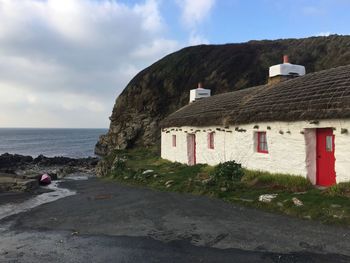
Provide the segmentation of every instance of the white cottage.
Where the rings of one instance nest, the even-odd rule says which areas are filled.
[[[290,64],[285,56],[283,64],[270,67],[270,78],[268,84],[237,91],[211,96],[209,92],[200,86],[198,90],[191,91],[191,102],[166,118],[162,123],[161,142],[161,154],[162,158],[191,165],[202,163],[213,165],[230,160],[234,160],[248,169],[305,176],[315,185],[328,186],[338,182],[350,181],[350,65],[335,68],[305,75],[305,67]]]

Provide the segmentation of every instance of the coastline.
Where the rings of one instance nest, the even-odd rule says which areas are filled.
[[[42,193],[39,187],[39,180],[42,174],[49,174],[52,180],[58,180],[72,174],[81,173],[94,175],[94,169],[98,162],[99,158],[95,157],[79,158],[74,158],[58,156],[54,157],[48,157],[41,155],[35,158],[17,154],[10,154],[6,153],[1,155],[0,156],[0,193],[4,198],[12,201],[21,200],[26,194],[28,196]],[[20,192],[26,193],[22,195],[14,194]]]

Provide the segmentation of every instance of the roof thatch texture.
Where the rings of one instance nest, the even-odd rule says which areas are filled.
[[[288,121],[350,118],[350,65],[317,72],[310,74],[273,85],[264,85],[227,93],[217,95],[194,102],[180,109],[163,120],[161,124],[162,127],[199,126],[222,125],[220,126],[243,124],[255,122],[276,121]]]

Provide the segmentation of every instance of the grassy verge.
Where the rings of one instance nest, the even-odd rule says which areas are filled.
[[[315,189],[308,180],[302,177],[280,174],[270,174],[265,172],[253,171],[242,169],[243,177],[239,180],[228,178],[224,176],[218,176],[217,167],[202,165],[189,166],[160,159],[155,151],[151,149],[137,149],[126,151],[116,151],[104,161],[111,167],[108,173],[108,177],[125,184],[145,186],[163,191],[183,192],[219,198],[229,202],[238,203],[251,207],[260,208],[265,210],[289,215],[310,220],[318,220],[324,223],[329,223],[350,225],[350,183],[341,184],[324,190]],[[265,194],[278,194],[271,202],[259,202],[259,197]]]

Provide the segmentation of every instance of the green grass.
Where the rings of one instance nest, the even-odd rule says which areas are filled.
[[[329,188],[325,191],[330,195],[335,196],[345,196],[350,197],[350,182],[345,182],[347,183],[340,183]]]
[[[309,180],[301,176],[297,176],[285,174],[273,174],[265,172],[259,171],[251,171],[245,169],[244,171],[245,175],[243,179],[247,183],[252,186],[261,187],[267,187],[276,189],[280,189],[289,191],[298,192],[306,191],[311,189],[312,185]]]
[[[317,220],[326,223],[343,224],[350,225],[350,183],[342,183],[324,190],[315,189],[308,180],[300,176],[281,174],[271,174],[266,172],[254,171],[243,169],[244,175],[241,181],[233,181],[223,177],[215,177],[215,167],[201,164],[193,166],[186,165],[161,159],[155,149],[135,149],[127,151],[116,151],[104,160],[113,168],[113,162],[119,159],[124,160],[124,165],[109,170],[108,177],[125,184],[144,186],[163,191],[170,191],[200,195],[204,195],[247,206],[310,220]],[[260,194],[278,194],[269,204],[258,201]],[[298,198],[304,206],[297,206],[293,203],[292,198]],[[153,170],[145,175],[145,170]]]

